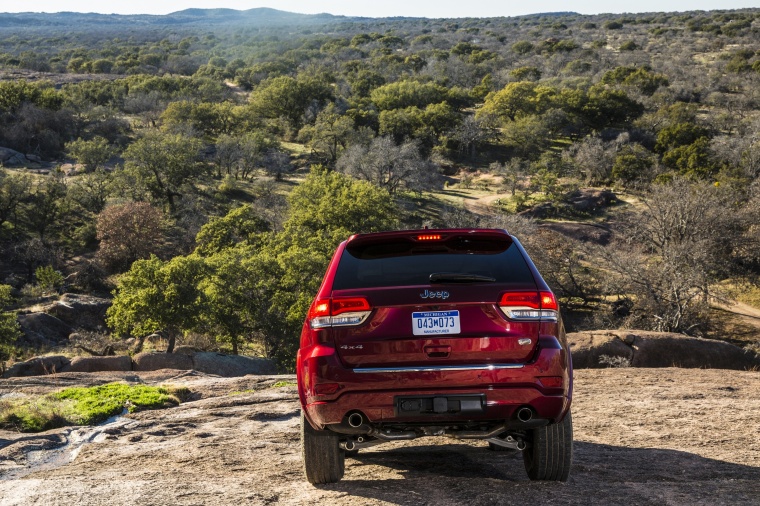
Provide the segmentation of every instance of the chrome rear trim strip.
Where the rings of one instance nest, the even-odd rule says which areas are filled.
[[[511,369],[519,369],[524,367],[524,364],[492,364],[488,365],[463,365],[414,367],[383,367],[361,368],[354,368],[352,372],[361,374],[368,373],[392,373],[415,372],[432,372],[455,371],[475,371],[480,370],[487,371]]]

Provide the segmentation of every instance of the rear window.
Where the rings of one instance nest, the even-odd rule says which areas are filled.
[[[489,239],[469,240],[449,241],[444,244],[431,243],[422,245],[405,241],[396,241],[388,243],[364,245],[346,249],[341,258],[333,284],[334,290],[397,286],[430,285],[430,275],[436,273],[455,273],[493,278],[495,283],[535,283],[531,271],[515,244],[510,241],[502,241]]]

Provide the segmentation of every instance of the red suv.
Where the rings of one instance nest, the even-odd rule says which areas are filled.
[[[491,449],[522,450],[528,476],[533,480],[567,480],[572,456],[572,424],[570,410],[572,391],[572,365],[557,301],[517,239],[501,229],[428,229],[354,235],[338,246],[304,323],[297,360],[298,387],[302,410],[302,450],[306,479],[313,484],[336,482],[342,478],[346,453],[390,441],[409,440],[425,436],[487,440]]]

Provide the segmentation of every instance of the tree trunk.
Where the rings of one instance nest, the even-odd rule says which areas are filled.
[[[175,333],[171,330],[167,332],[168,338],[168,343],[166,353],[173,353],[175,345],[176,339]]]

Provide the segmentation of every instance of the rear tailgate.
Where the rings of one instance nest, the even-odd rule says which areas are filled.
[[[505,232],[489,235],[459,237],[455,234],[423,242],[415,238],[395,237],[377,243],[347,245],[337,270],[331,295],[334,300],[365,298],[372,310],[362,325],[331,328],[330,332],[341,361],[352,368],[487,365],[524,363],[534,355],[540,324],[535,321],[509,321],[499,308],[500,297],[506,292],[536,292],[537,287],[522,255]]]

